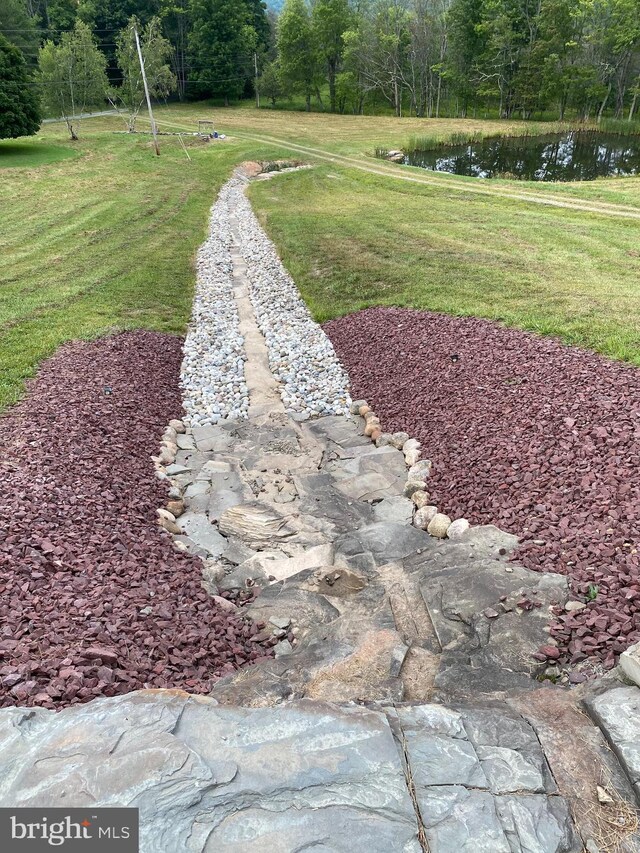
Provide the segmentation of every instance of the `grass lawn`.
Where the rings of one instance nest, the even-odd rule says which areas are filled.
[[[2,140],[0,144],[0,169],[15,168],[34,168],[68,158],[77,156],[70,146],[54,145],[42,140],[38,142],[16,141]]]
[[[310,171],[281,176],[275,181],[253,185],[250,197],[317,319],[322,321],[373,305],[393,305],[489,318],[545,334],[559,335],[563,340],[640,364],[640,221],[621,220],[592,214],[470,194],[458,189],[414,185],[323,164]]]
[[[236,162],[248,158],[248,145],[238,142],[205,143],[189,142],[190,163],[175,137],[161,140],[161,157],[154,156],[147,137],[112,133],[120,127],[113,118],[85,120],[79,143],[66,142],[63,125],[55,124],[44,126],[41,140],[10,143],[13,161],[24,168],[6,168],[0,179],[0,257],[0,409],[21,395],[25,379],[34,374],[37,364],[67,339],[96,337],[117,329],[138,328],[183,332],[190,313],[194,277],[193,258],[206,230],[208,209]],[[271,147],[251,145],[251,154],[267,157],[279,153]],[[65,159],[42,160],[41,153],[62,150]]]
[[[314,170],[287,175],[251,187],[251,199],[318,319],[322,320],[370,305],[394,304],[489,317],[546,333],[640,364],[640,221],[534,204],[492,192],[512,192],[515,182],[495,181],[480,195],[477,179],[439,175],[436,183],[422,170],[386,165],[371,158],[376,146],[400,147],[409,136],[431,133],[436,137],[479,129],[503,132],[522,123],[334,116],[242,108],[213,110],[201,104],[158,109],[162,129],[195,131],[197,118],[215,118],[218,129],[233,137],[211,145],[189,139],[190,162],[175,137],[161,137],[161,158],[153,156],[148,137],[113,133],[123,127],[116,116],[84,120],[79,143],[67,142],[62,124],[46,125],[37,139],[0,144],[1,183],[0,228],[0,408],[16,400],[40,361],[67,339],[95,337],[114,329],[143,327],[182,333],[189,315],[194,276],[193,257],[205,234],[208,209],[233,166],[242,160],[297,156],[313,162],[313,155],[297,155],[285,146],[293,143],[337,155],[336,163],[319,162]],[[640,178],[567,185],[516,184],[517,192],[640,208]],[[354,165],[381,165],[390,176],[367,174]],[[406,183],[391,176],[417,174],[421,183]]]

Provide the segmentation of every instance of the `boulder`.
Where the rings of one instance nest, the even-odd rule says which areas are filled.
[[[441,513],[436,513],[428,525],[427,532],[432,536],[439,538],[446,538],[448,530],[452,522],[448,515]]]
[[[426,490],[426,482],[418,480],[408,480],[405,485],[403,489],[403,496],[407,498],[411,498],[415,492],[422,491]]]
[[[437,506],[427,505],[426,506],[419,508],[414,515],[413,522],[414,527],[423,530],[427,530],[428,526],[438,513]]]
[[[453,540],[462,537],[470,528],[469,520],[462,518],[452,521],[448,529],[447,534],[448,538]]]
[[[429,476],[432,466],[432,460],[424,459],[411,466],[408,473],[408,479],[424,480]]]
[[[620,665],[622,670],[626,677],[640,687],[640,643],[637,643],[623,652],[620,658]],[[569,601],[567,604],[573,603]],[[565,605],[566,610],[568,605]]]
[[[411,495],[411,499],[414,505],[419,509],[428,505],[429,505],[430,497],[428,492],[421,490],[417,490]]]

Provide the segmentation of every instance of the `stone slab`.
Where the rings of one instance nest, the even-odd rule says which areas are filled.
[[[308,423],[309,430],[318,438],[332,441],[340,447],[345,449],[359,446],[372,445],[371,440],[363,435],[360,418],[352,419],[341,416],[331,416],[317,419]]]
[[[205,550],[210,556],[217,557],[221,555],[227,547],[227,539],[218,532],[204,514],[188,511],[178,518],[177,522],[187,537]]]
[[[474,708],[462,710],[465,731],[477,754],[486,777],[489,789],[495,794],[502,794],[527,791],[533,793],[557,794],[557,788],[536,734],[531,725],[518,715],[501,705],[484,709]]]
[[[489,790],[493,794],[505,794],[514,792],[557,794],[557,789],[534,730],[520,715],[502,704],[482,707],[452,709],[436,705],[425,705],[397,709],[397,719],[406,739],[407,749],[415,780],[422,785],[462,785]]]
[[[518,541],[517,537],[500,530],[491,524],[471,528],[454,541],[431,539],[428,551],[408,557],[404,562],[405,570],[412,572],[425,568],[427,564],[441,567],[454,566],[483,559],[507,561],[510,554],[517,547]]]
[[[633,787],[639,804],[640,804],[640,688],[633,686],[614,688],[596,696],[586,698],[585,703],[592,717],[596,721],[621,763]]]
[[[332,566],[333,562],[334,550],[331,543],[323,545],[314,546],[305,550],[299,555],[287,558],[283,558],[281,554],[276,557],[277,552],[260,552],[250,558],[246,565],[257,565],[269,576],[273,577],[278,582],[292,577],[300,572],[311,569],[328,568]]]
[[[322,473],[294,475],[294,483],[300,498],[299,505],[300,512],[330,522],[337,534],[343,533],[364,526],[374,521],[373,511],[370,505],[351,500],[346,496],[335,490],[333,478],[328,474]]]
[[[384,499],[373,506],[374,519],[378,522],[389,522],[406,525],[411,524],[413,513],[414,505],[411,500],[400,496],[393,496]]]
[[[369,563],[367,556],[378,566],[404,559],[425,546],[429,539],[425,532],[406,525],[389,522],[378,522],[339,537],[334,543],[336,555],[341,555],[350,564],[366,568]]]
[[[320,702],[294,702],[285,708],[253,709],[223,707],[201,697],[189,697],[180,691],[142,691],[122,697],[100,699],[56,713],[38,709],[11,709],[0,712],[0,806],[131,806],[140,808],[141,853],[263,853],[290,853],[294,850],[311,849],[351,853],[355,837],[360,849],[373,853],[420,853],[415,813],[404,780],[400,759],[385,715],[357,707],[341,708]]]
[[[548,641],[549,606],[564,603],[569,592],[565,576],[532,572],[516,564],[493,559],[477,559],[451,566],[438,561],[436,552],[429,550],[424,556],[419,574],[420,590],[443,652],[440,672],[436,678],[436,686],[445,691],[445,698],[475,696],[480,686],[481,692],[491,692],[518,687],[535,687],[534,675],[537,667],[532,655]]]
[[[368,473],[378,473],[383,475],[390,481],[395,483],[397,487],[396,495],[402,488],[407,478],[407,471],[403,454],[392,447],[374,448],[373,451],[346,458],[339,459],[329,463],[325,469],[337,480],[346,479],[356,476],[363,476]]]
[[[398,485],[397,481],[388,477],[384,474],[374,471],[337,480],[335,488],[353,501],[371,501],[397,496],[398,492]]]
[[[489,792],[478,790],[470,790],[463,786],[418,787],[416,794],[430,853],[513,853],[498,817],[494,799]],[[553,853],[549,850],[543,853]]]

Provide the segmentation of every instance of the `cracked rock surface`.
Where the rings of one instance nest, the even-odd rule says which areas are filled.
[[[42,709],[13,709],[0,715],[0,763],[5,769],[0,786],[1,806],[107,806],[126,805],[140,808],[142,853],[172,853],[177,850],[240,853],[268,850],[280,853],[312,848],[350,853],[353,849],[383,853],[421,853],[421,833],[432,851],[479,851],[513,853],[579,853],[581,848],[565,801],[557,795],[545,759],[531,727],[518,716],[500,711],[454,711],[433,705],[377,710],[302,700],[277,708],[231,708],[177,691],[144,691],[65,710],[58,714]],[[415,800],[406,779],[414,778]]]

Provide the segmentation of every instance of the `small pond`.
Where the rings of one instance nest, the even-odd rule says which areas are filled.
[[[569,133],[521,137],[490,137],[476,143],[438,147],[431,150],[418,150],[407,153],[404,159],[405,164],[427,169],[483,178],[502,177],[536,181],[584,181],[602,177],[640,174],[640,135],[626,136],[589,131],[574,131]]]

